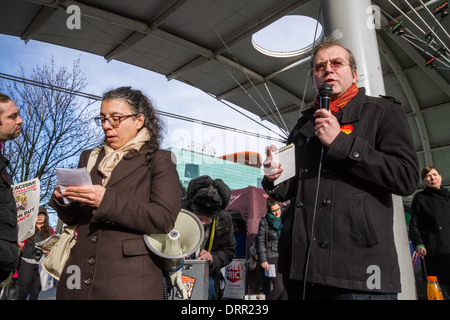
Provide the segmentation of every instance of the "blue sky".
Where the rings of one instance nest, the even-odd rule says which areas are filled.
[[[82,91],[100,96],[107,90],[124,85],[128,85],[141,90],[152,99],[158,110],[168,112],[261,134],[266,136],[279,137],[257,123],[260,123],[278,132],[277,128],[266,121],[262,122],[257,117],[245,112],[258,122],[254,122],[199,90],[175,80],[169,81],[163,76],[156,73],[116,61],[107,62],[103,57],[85,53],[32,40],[26,43],[17,37],[0,35],[0,73],[19,76],[19,68],[23,65],[28,75],[35,66],[50,63],[53,56],[57,67],[66,66],[70,69],[74,61],[79,58],[82,72],[86,75],[87,87]],[[163,117],[166,124],[166,134],[163,145],[164,148],[173,147],[179,148],[193,140],[199,145],[211,146],[215,151],[217,156],[240,151],[258,151],[263,157],[265,146],[272,143],[279,146],[280,142],[275,142],[242,134],[232,133],[217,129],[167,117]],[[100,103],[95,103],[93,107],[100,109]]]

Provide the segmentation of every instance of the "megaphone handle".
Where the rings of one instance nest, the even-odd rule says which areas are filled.
[[[183,282],[182,283],[181,273],[181,271],[179,275],[177,275],[176,284],[176,286],[181,294],[183,298],[183,300],[187,300],[188,299],[188,295],[187,290]]]

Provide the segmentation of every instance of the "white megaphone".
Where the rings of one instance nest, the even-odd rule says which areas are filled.
[[[163,269],[168,272],[170,278],[173,286],[176,286],[183,297],[183,299],[187,299],[187,291],[181,280],[182,270],[185,257],[189,256],[196,252],[199,248],[204,239],[204,228],[201,222],[195,214],[185,209],[181,209],[174,226],[173,230],[167,234],[158,234],[144,235],[144,240],[148,248],[157,255],[163,258]]]

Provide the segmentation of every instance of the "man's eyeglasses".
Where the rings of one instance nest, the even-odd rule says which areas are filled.
[[[342,60],[338,59],[334,59],[329,61],[331,68],[335,71],[345,66],[350,66]],[[328,63],[328,61],[324,62],[321,62],[316,64],[313,68],[315,73],[321,73],[326,67]]]
[[[281,212],[281,208],[279,206],[278,208],[270,211],[273,215],[274,214],[277,212]]]
[[[112,127],[116,127],[119,126],[122,121],[129,117],[136,116],[140,115],[138,114],[130,114],[132,115],[116,116],[112,116],[107,118],[101,117],[95,117],[94,119],[96,123],[98,126],[102,126],[106,120],[107,120]]]

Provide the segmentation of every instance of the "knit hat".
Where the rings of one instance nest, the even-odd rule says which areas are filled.
[[[204,216],[213,217],[219,214],[222,210],[226,208],[230,200],[231,192],[228,186],[220,179],[213,180],[208,176],[201,176],[190,181],[187,191],[187,199],[186,208],[194,213],[196,213]]]

